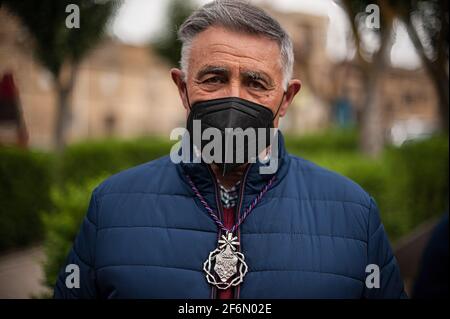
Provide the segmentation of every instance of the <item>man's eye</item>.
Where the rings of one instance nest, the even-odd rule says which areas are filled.
[[[225,82],[221,77],[217,76],[213,77],[207,79],[203,81],[203,83],[208,84],[221,84]]]
[[[264,85],[261,83],[257,81],[250,81],[248,85],[249,85],[250,88],[261,90],[265,90],[266,89]]]

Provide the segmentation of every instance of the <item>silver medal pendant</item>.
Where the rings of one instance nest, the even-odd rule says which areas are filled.
[[[228,232],[224,235],[222,235],[220,240],[218,241],[219,247],[210,253],[207,260],[204,263],[203,268],[206,274],[206,278],[208,282],[220,289],[226,289],[232,286],[236,286],[243,282],[243,279],[248,270],[248,268],[245,262],[245,257],[242,253],[238,252],[236,246],[240,245],[237,236],[233,236],[232,232]]]

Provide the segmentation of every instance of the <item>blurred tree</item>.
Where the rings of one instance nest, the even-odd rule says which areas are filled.
[[[173,67],[178,66],[181,55],[181,44],[177,38],[177,30],[188,16],[193,12],[194,6],[191,0],[171,0],[168,9],[168,18],[167,23],[162,33],[152,46],[160,56],[169,62]]]
[[[384,144],[384,135],[381,116],[382,106],[382,97],[380,93],[381,87],[381,75],[389,62],[389,56],[392,46],[392,32],[395,15],[388,4],[388,0],[341,0],[342,6],[348,15],[353,33],[356,50],[356,62],[361,70],[363,78],[363,84],[366,93],[359,124],[360,132],[360,147],[363,152],[374,157],[382,151]],[[379,44],[375,48],[368,45],[367,38],[375,38]],[[375,23],[377,19],[379,19],[379,25]]]
[[[391,1],[391,4],[396,14],[405,24],[410,37],[435,87],[439,100],[440,119],[441,121],[440,125],[442,130],[448,133],[449,127],[449,92],[448,88],[449,82],[449,14],[449,4],[448,0],[435,0],[419,1],[416,0],[412,1]]]
[[[54,78],[54,83],[57,95],[57,107],[54,134],[54,142],[57,150],[62,151],[65,145],[65,131],[70,121],[71,102],[70,97],[75,84],[78,68],[83,58],[99,41],[103,35],[110,17],[116,10],[120,4],[120,0],[51,0],[29,1],[4,0],[3,2],[13,14],[19,18],[33,39],[35,47],[35,56],[40,63],[51,72]],[[76,27],[77,18],[80,26]]]

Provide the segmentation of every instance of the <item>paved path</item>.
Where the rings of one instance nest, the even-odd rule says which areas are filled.
[[[33,296],[37,297],[39,295],[47,291],[43,285],[41,284],[44,278],[43,271],[41,266],[44,259],[44,254],[42,246],[35,246],[25,249],[13,252],[0,256],[0,299],[15,298],[30,298]]]

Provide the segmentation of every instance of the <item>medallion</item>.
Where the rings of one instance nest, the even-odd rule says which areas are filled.
[[[226,234],[221,236],[221,238],[218,242],[219,247],[210,253],[207,260],[204,262],[204,266],[203,268],[206,274],[207,281],[213,285],[220,289],[226,289],[232,286],[236,286],[243,282],[243,279],[248,270],[248,268],[246,264],[244,255],[238,251],[236,246],[240,245],[237,236],[233,236],[232,232],[227,232]]]

